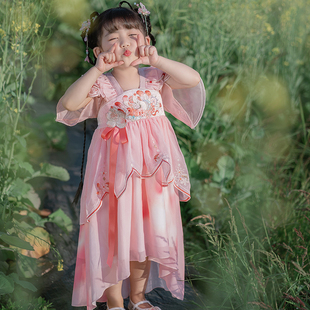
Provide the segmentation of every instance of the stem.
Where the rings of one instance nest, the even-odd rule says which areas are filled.
[[[16,116],[13,127],[13,135],[16,133],[19,120],[21,111],[21,95],[23,80],[23,72],[24,68],[23,61],[23,44],[22,46],[23,40],[23,29],[21,29],[20,34],[20,69],[19,76],[15,73],[16,80],[15,85],[16,83],[16,89],[18,89],[17,98],[17,111]],[[4,178],[4,186],[3,186],[0,198],[2,200],[8,189],[7,185],[8,181],[9,172],[11,167],[15,149],[16,141],[13,141],[11,148],[9,152],[9,157],[6,174]],[[23,25],[23,11],[24,7],[23,6],[23,2],[21,2],[22,8],[22,10],[21,15],[22,13],[21,25]],[[19,86],[17,83],[19,77]]]
[[[3,71],[4,71],[5,64],[7,64],[8,45],[9,41],[8,38],[7,40],[5,40],[5,45],[2,62],[2,67],[0,73],[0,90],[1,88],[4,92],[4,87],[3,83],[5,75]],[[8,34],[7,32],[6,36],[9,37],[10,33],[10,23],[6,21],[9,20],[6,18],[5,22],[7,23],[8,27]],[[8,2],[6,2],[5,15],[6,16],[8,16]],[[12,15],[12,12],[11,13]]]

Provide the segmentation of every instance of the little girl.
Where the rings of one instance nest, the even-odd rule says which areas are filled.
[[[87,306],[88,310],[96,308],[96,302],[107,301],[107,307],[111,310],[124,309],[123,298],[130,297],[129,309],[160,309],[151,305],[145,298],[144,294],[156,287],[161,287],[171,292],[175,298],[184,299],[184,261],[183,238],[179,201],[186,201],[190,199],[190,182],[185,162],[172,127],[164,112],[167,111],[193,129],[202,116],[205,100],[203,84],[198,73],[186,65],[173,61],[158,55],[147,10],[141,2],[134,10],[128,2],[122,1],[117,8],[107,10],[100,14],[94,12],[88,21],[83,24],[82,33],[87,49],[87,59],[95,65],[72,85],[60,100],[57,107],[57,120],[70,126],[89,118],[98,118],[98,127],[94,133],[89,151],[81,200],[80,221],[80,231],[72,302],[73,306]],[[93,61],[88,54],[88,48],[91,48],[96,59]],[[139,68],[140,64],[151,66]],[[124,2],[130,7],[121,7]]]

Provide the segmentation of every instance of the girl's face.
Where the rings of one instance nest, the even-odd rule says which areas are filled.
[[[133,28],[129,29],[125,28],[119,28],[119,29],[111,33],[104,29],[103,28],[103,32],[101,42],[100,52],[105,52],[109,51],[111,47],[115,44],[115,53],[117,61],[124,61],[124,66],[128,66],[135,60],[139,58],[138,45],[138,39],[140,36],[140,42],[142,41],[141,38],[143,38],[144,44],[149,45],[150,43],[150,37],[144,37],[143,33],[139,29]]]

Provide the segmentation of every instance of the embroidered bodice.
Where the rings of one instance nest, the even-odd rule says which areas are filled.
[[[161,96],[159,92],[154,90],[138,89],[133,89],[124,92],[111,100],[99,110],[98,117],[98,128],[107,127],[105,126],[122,128],[126,127],[127,123],[158,116],[163,116],[165,115]]]

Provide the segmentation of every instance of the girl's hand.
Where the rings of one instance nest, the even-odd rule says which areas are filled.
[[[145,42],[143,36],[139,35],[138,35],[137,39],[138,51],[139,58],[131,63],[131,66],[135,66],[141,64],[150,65],[155,67],[159,59],[159,58],[156,47],[154,46],[149,45],[145,45]]]
[[[99,71],[103,73],[115,67],[122,65],[125,62],[123,61],[116,61],[116,57],[115,53],[116,43],[112,45],[112,46],[107,52],[103,52],[98,55],[95,66]]]

